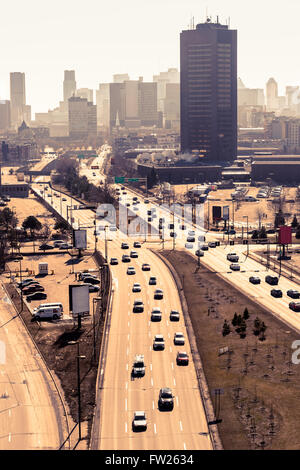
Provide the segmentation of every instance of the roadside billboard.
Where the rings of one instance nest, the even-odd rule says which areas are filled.
[[[292,227],[288,226],[282,226],[279,228],[279,232],[278,243],[284,245],[288,245],[292,243]]]
[[[86,230],[78,229],[77,230],[73,230],[73,244],[75,248],[80,249],[86,249],[87,247],[87,235]]]
[[[229,219],[229,206],[223,206],[223,220],[228,221]]]
[[[70,284],[69,287],[69,309],[72,313],[73,317],[77,317],[78,315],[85,316],[89,315],[89,286],[82,284]]]

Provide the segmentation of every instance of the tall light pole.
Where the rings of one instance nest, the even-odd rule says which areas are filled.
[[[95,363],[96,361],[96,334],[95,329],[96,331],[95,318],[95,307],[96,303],[102,300],[102,297],[96,297],[94,298],[93,299],[93,358]]]
[[[21,287],[21,310],[20,314],[23,310],[23,296],[22,281],[22,272],[21,259],[19,260],[20,266],[20,281],[21,285],[20,283]]]
[[[242,217],[247,219],[247,257],[249,254],[249,242],[248,227],[248,215],[246,215]]]

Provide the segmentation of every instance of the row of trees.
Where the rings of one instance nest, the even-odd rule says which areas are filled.
[[[231,321],[231,324],[234,329],[236,333],[240,335],[240,338],[244,339],[246,336],[247,325],[247,321],[250,317],[249,311],[246,307],[242,315],[235,313]],[[265,334],[267,327],[263,321],[256,317],[253,323],[253,334],[258,337],[260,341],[264,341],[266,339]],[[232,330],[229,321],[225,320],[223,325],[222,334],[224,337],[230,334]]]

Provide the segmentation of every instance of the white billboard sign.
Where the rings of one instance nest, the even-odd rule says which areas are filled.
[[[86,249],[87,247],[87,234],[86,230],[78,229],[79,230],[74,230],[73,235],[74,243],[74,247],[78,249]]]
[[[69,307],[71,312],[73,316],[82,315],[82,316],[89,315],[89,304],[90,306],[89,299],[89,286],[82,284],[74,284],[69,286]]]

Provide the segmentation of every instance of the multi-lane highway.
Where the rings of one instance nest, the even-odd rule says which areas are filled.
[[[174,281],[165,265],[146,247],[133,249],[133,239],[129,237],[120,239],[115,231],[106,238],[114,237],[108,244],[108,257],[117,257],[119,264],[112,267],[113,287],[112,314],[103,389],[101,396],[101,420],[98,437],[92,436],[97,448],[107,449],[211,449],[212,445],[201,399],[178,294]],[[33,184],[34,189],[41,195],[59,212],[66,218],[67,207],[79,203],[67,196],[54,196],[49,189],[45,191],[45,185]],[[160,388],[171,387],[174,397],[174,411],[163,412],[158,410],[158,397]],[[91,210],[73,210],[72,216],[77,226],[92,227],[96,216]],[[144,377],[131,380],[131,371],[135,354],[143,354],[147,371]],[[147,419],[147,431],[140,433],[132,432],[133,415],[135,411],[145,411]],[[153,340],[155,334],[163,334],[165,342],[165,351],[153,351]],[[187,366],[177,366],[176,361],[177,351],[187,351],[190,361]],[[162,317],[161,322],[151,322],[151,309],[157,306],[161,309]],[[174,332],[183,332],[185,339],[185,345],[180,347],[173,344]],[[137,251],[139,258],[132,258],[130,263],[122,263],[122,254],[128,253],[132,250]],[[145,310],[141,313],[133,313],[133,304],[135,299],[142,299]],[[180,322],[171,322],[168,317],[172,309],[180,311]],[[162,288],[164,295],[163,300],[154,300],[154,288]],[[88,239],[91,249],[94,245],[93,228],[88,228]],[[104,253],[104,232],[100,233],[98,247]],[[139,282],[141,286],[141,293],[132,293],[133,282]],[[149,286],[149,276],[156,276],[157,286]],[[134,266],[136,274],[126,275],[128,266]],[[150,271],[142,271],[141,267],[144,262],[150,264]],[[122,249],[120,244],[126,240],[130,249]],[[50,192],[50,197],[45,195]]]

